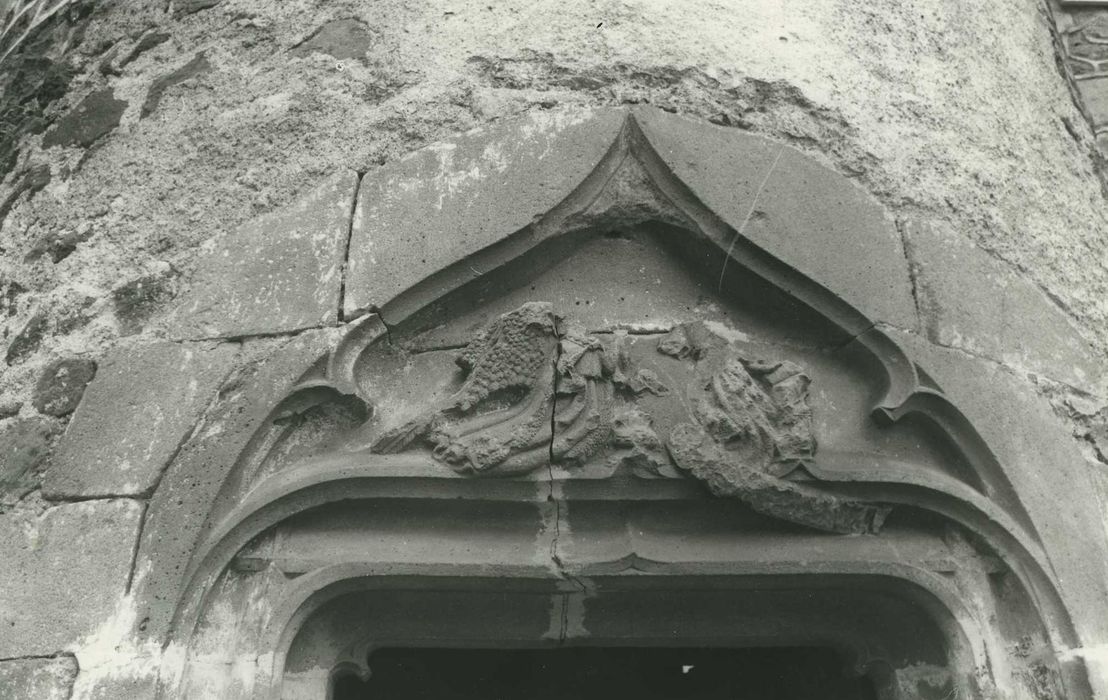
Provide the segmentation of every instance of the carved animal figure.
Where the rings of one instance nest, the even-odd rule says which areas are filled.
[[[856,502],[783,477],[816,452],[806,374],[795,363],[752,360],[739,355],[729,343],[700,323],[683,324],[657,341],[657,351],[681,360],[694,360],[694,389],[687,421],[671,426],[664,440],[655,433],[649,416],[635,405],[644,394],[662,398],[671,392],[652,371],[635,367],[616,340],[611,348],[555,315],[549,303],[534,302],[501,316],[464,348],[456,361],[466,375],[461,387],[451,397],[401,427],[385,432],[370,447],[376,453],[397,453],[421,444],[431,448],[432,457],[463,473],[486,475],[518,474],[554,464],[580,464],[608,444],[623,451],[622,462],[660,476],[676,476],[668,462],[705,483],[715,495],[738,498],[758,512],[831,532],[857,533],[877,531],[889,508]],[[614,417],[617,389],[620,393],[619,419]]]
[[[407,424],[382,435],[370,448],[377,453],[399,453],[420,440],[432,446],[432,456],[461,472],[484,474],[512,474],[526,472],[554,461],[579,462],[606,441],[611,422],[611,387],[604,377],[603,346],[573,327],[564,327],[549,303],[533,302],[501,316],[466,347],[456,362],[467,375],[460,389],[444,403]]]
[[[767,362],[745,358],[699,324],[687,324],[674,330],[659,342],[659,352],[677,357],[695,357],[702,393],[691,410],[694,421],[679,424],[671,430],[665,446],[678,466],[706,484],[715,495],[739,498],[757,512],[822,530],[846,533],[877,532],[890,508],[849,500],[801,483],[780,478],[805,460],[813,457],[816,449],[807,390],[811,380],[792,362]]]

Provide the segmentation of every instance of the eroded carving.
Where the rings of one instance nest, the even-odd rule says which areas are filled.
[[[442,405],[379,438],[371,448],[376,453],[400,453],[421,440],[431,446],[433,456],[461,473],[520,474],[554,461],[581,462],[606,441],[611,425],[611,365],[605,366],[602,344],[572,326],[562,328],[549,303],[530,303],[499,318],[466,347],[456,362],[467,375],[462,387]]]
[[[461,473],[509,476],[556,464],[572,468],[610,452],[609,462],[641,475],[673,478],[685,473],[703,481],[715,495],[738,498],[763,514],[828,531],[854,533],[877,531],[889,510],[885,507],[854,502],[786,477],[817,451],[808,392],[810,380],[801,367],[791,361],[768,361],[744,356],[729,341],[702,322],[683,324],[663,335],[634,341],[618,333],[591,334],[555,314],[549,303],[531,302],[500,317],[463,349],[456,362],[465,374],[461,386],[447,399],[399,427],[385,431],[370,446],[374,453],[394,453],[429,447],[432,457]],[[673,408],[659,424],[644,404]],[[662,363],[656,368],[643,366],[643,347]],[[666,383],[684,377],[684,390]],[[628,347],[638,343],[637,357]]]

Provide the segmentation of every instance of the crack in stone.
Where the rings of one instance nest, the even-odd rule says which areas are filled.
[[[550,557],[556,568],[558,575],[578,588],[581,594],[587,594],[588,589],[584,582],[569,572],[559,554],[559,544],[562,532],[562,501],[556,492],[554,470],[555,455],[554,444],[556,436],[556,424],[558,393],[560,382],[559,365],[562,355],[561,341],[564,336],[558,325],[558,318],[554,317],[554,333],[557,340],[552,369],[554,376],[551,405],[549,454],[548,459],[548,472],[549,488],[547,501],[554,504],[554,533],[550,548]],[[561,595],[561,602],[558,644],[563,644],[568,637],[570,622],[570,609],[572,593],[566,592]]]
[[[1074,386],[1063,380],[1026,369],[1014,367],[989,356],[976,353],[968,349],[935,341],[915,331],[903,328],[884,322],[878,322],[871,325],[858,336],[875,328],[879,330],[886,328],[902,332],[909,335],[917,336],[932,346],[960,354],[970,359],[988,364],[1022,381],[1028,381],[1030,377],[1037,376],[1047,379],[1082,395],[1087,396],[1097,397],[1098,395],[1086,389]],[[847,344],[858,337],[854,336]],[[1034,382],[1030,382],[1033,387]]]
[[[469,342],[461,342],[457,343],[444,343],[440,345],[430,346],[423,346],[415,348],[406,347],[402,345],[399,346],[407,353],[412,356],[437,352],[444,352],[462,350],[469,346]]]
[[[340,327],[346,324],[340,322],[332,324],[314,325],[290,330],[231,335],[201,336],[203,337],[170,339],[170,341],[179,344],[202,342],[241,342],[247,340],[274,338],[293,338],[309,331]]]
[[[140,506],[142,510],[132,549],[129,568],[124,590],[124,595],[129,595],[133,586],[143,534],[149,510],[149,502],[140,502]]]
[[[900,237],[904,257],[906,262],[911,296],[915,307],[917,324],[922,328],[924,323],[924,319],[919,296],[919,288],[920,284],[919,275],[919,266],[915,261],[914,250],[908,234],[905,219],[898,217],[895,222],[895,226]]]
[[[550,420],[550,437],[548,445],[548,489],[547,501],[554,505],[554,532],[550,547],[550,556],[560,576],[565,576],[564,568],[558,553],[558,549],[561,532],[561,504],[555,493],[553,465],[555,460],[554,443],[555,437],[559,378],[558,367],[562,353],[561,340],[562,336],[556,315],[553,320],[555,336],[557,340],[551,368],[553,375]],[[564,644],[568,631],[568,619],[569,593],[562,593],[560,599],[558,645]]]
[[[140,503],[145,503],[150,497],[137,494],[119,494],[110,492],[100,494],[67,496],[55,498],[47,498],[43,497],[43,501],[49,504],[48,508],[58,505],[74,503],[81,503],[95,501],[126,500],[131,500]]]
[[[724,258],[716,291],[722,291],[727,265],[732,256],[736,242],[742,235],[755,212],[758,201],[762,195],[785,150],[786,146],[782,145],[764,176],[759,188],[752,199],[749,210],[732,238]]]
[[[366,310],[367,314],[376,314],[385,330],[387,341],[389,344],[399,348],[404,349],[402,346],[394,342],[392,332],[391,326],[386,319],[381,308],[375,305],[371,305]]]
[[[345,321],[344,314],[347,276],[353,228],[359,197],[361,184],[365,175],[365,171],[355,171],[357,176],[357,183],[354,190],[347,223],[345,240],[340,268],[340,281],[337,314],[336,318],[341,322]]]
[[[71,652],[56,652],[58,653],[39,655],[25,655],[0,658],[0,663],[14,661],[54,660],[55,659],[71,659],[77,662],[77,658],[75,654]]]
[[[558,540],[560,536],[561,514],[560,502],[555,496],[553,465],[555,460],[554,444],[555,436],[559,379],[558,366],[562,353],[561,341],[562,335],[555,315],[554,320],[554,332],[557,339],[552,367],[553,376],[551,405],[550,426],[551,433],[548,448],[548,479],[549,489],[547,498],[548,502],[553,502],[555,507],[555,526],[554,537],[551,544],[551,558],[561,571],[562,565],[557,553]]]

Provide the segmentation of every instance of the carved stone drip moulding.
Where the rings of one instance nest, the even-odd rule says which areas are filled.
[[[366,178],[358,195],[345,298],[348,326],[291,340],[236,379],[225,400],[182,450],[154,498],[140,551],[144,636],[183,650],[183,666],[163,672],[160,697],[324,698],[336,668],[364,674],[368,650],[389,644],[674,644],[660,632],[667,618],[639,620],[640,638],[623,626],[629,606],[687,605],[690,618],[719,622],[681,633],[678,644],[753,644],[821,641],[843,650],[888,698],[912,697],[912,674],[926,667],[976,698],[1005,693],[1036,672],[1053,691],[1075,699],[1091,693],[1080,658],[1058,663],[1059,652],[1082,645],[1067,562],[1048,557],[1060,531],[963,411],[954,404],[895,328],[915,328],[906,268],[896,231],[877,204],[844,178],[783,145],[651,110],[602,110],[531,117],[424,151]],[[482,632],[462,613],[408,622],[389,615],[454,606],[467,594],[478,611],[500,597],[519,607]],[[866,601],[913,624],[847,623]],[[808,590],[821,614],[789,596]],[[204,515],[197,529],[180,524],[189,510]],[[1013,636],[1038,651],[1013,657]],[[212,670],[217,656],[247,666]]]

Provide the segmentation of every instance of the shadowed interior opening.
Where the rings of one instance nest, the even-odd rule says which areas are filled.
[[[335,677],[332,700],[396,700],[553,700],[557,699],[604,700],[629,696],[641,700],[742,700],[868,700],[876,698],[872,682],[864,677],[848,677],[842,658],[832,649],[807,647],[741,649],[589,647],[547,649],[444,649],[396,648],[375,650],[369,657],[370,678],[364,682],[351,673]]]

